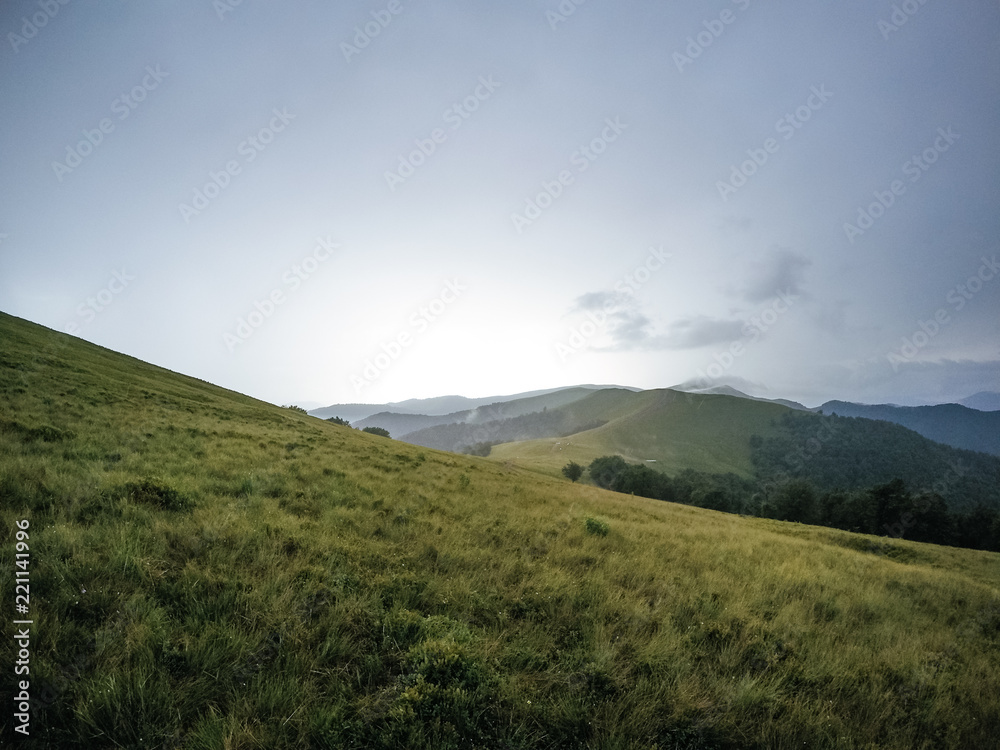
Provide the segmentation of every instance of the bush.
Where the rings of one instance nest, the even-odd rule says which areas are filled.
[[[380,427],[376,427],[371,426],[363,428],[362,432],[389,438],[391,437],[389,431]]]
[[[607,536],[610,530],[609,526],[606,522],[588,516],[585,520],[585,529],[588,534],[600,536]]]
[[[338,425],[350,427],[350,422],[338,416],[331,417],[326,420]]]
[[[306,409],[296,405],[287,405],[282,407],[299,413],[306,414],[308,413]]]
[[[140,482],[126,484],[120,490],[120,495],[130,501],[136,503],[143,503],[163,510],[176,511],[190,510],[193,506],[193,502],[188,498],[182,495],[172,488],[160,486],[149,480],[144,480]]]

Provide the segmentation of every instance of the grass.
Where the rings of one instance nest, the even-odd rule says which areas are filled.
[[[222,390],[0,314],[0,516],[3,560],[13,560],[15,521],[30,519],[32,599],[31,692],[36,704],[28,747],[297,748],[959,748],[992,746],[1000,719],[1000,556],[729,515],[610,493],[480,459],[441,453],[368,435]],[[0,714],[4,744],[13,737],[11,712]],[[2,577],[2,601],[13,601],[13,576]],[[11,637],[0,648],[6,665],[15,659]]]

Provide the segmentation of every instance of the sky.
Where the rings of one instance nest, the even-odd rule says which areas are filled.
[[[275,404],[379,403],[452,394],[477,397],[588,383],[660,388],[693,381],[816,405],[830,399],[916,404],[952,401],[1000,386],[1000,8],[995,0],[811,1],[716,0],[712,2],[404,0],[352,2],[4,0],[0,10],[0,310]]]

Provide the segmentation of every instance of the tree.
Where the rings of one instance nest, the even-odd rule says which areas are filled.
[[[815,490],[811,484],[803,480],[792,480],[779,488],[774,501],[777,519],[808,524],[815,523],[819,517],[818,507]]]
[[[589,473],[594,482],[600,487],[606,489],[610,489],[617,478],[621,474],[629,467],[621,456],[607,456],[596,459],[592,461],[589,467]]]
[[[490,455],[493,443],[487,441],[476,443],[466,446],[462,449],[462,453],[478,456],[485,457]]]
[[[350,426],[350,423],[346,420],[338,416],[331,417],[326,420],[338,425],[346,426]]]
[[[584,470],[582,466],[574,462],[571,462],[562,468],[562,474],[575,483],[582,475]]]
[[[362,429],[362,433],[363,432],[384,437],[389,438],[391,437],[389,431],[383,428],[379,427],[370,426]]]

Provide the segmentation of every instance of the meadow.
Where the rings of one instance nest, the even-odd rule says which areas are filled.
[[[15,734],[11,710],[0,715],[4,746],[53,748],[733,748],[983,748],[995,746],[1000,720],[1000,555],[727,514],[623,495],[519,469],[504,462],[434,451],[353,430],[222,389],[0,314],[0,503],[2,602],[13,603],[16,522],[31,522],[31,737]],[[11,706],[15,644],[4,638],[2,697]]]

